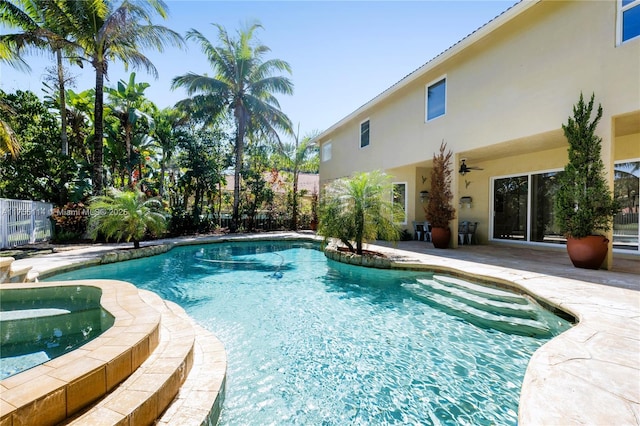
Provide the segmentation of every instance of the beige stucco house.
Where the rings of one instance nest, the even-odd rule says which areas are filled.
[[[459,221],[479,222],[476,237],[479,243],[505,242],[542,245],[563,244],[564,240],[553,224],[553,175],[562,169],[567,160],[567,144],[562,128],[582,92],[587,100],[593,92],[605,112],[596,132],[603,138],[602,157],[607,169],[611,186],[624,183],[627,187],[615,189],[626,207],[618,219],[611,238],[614,250],[638,254],[638,181],[640,161],[640,0],[582,1],[543,1],[522,1],[454,45],[322,133],[316,139],[321,148],[320,184],[358,172],[380,169],[392,175],[405,206],[406,215],[403,226],[411,230],[412,221],[424,221],[423,204],[429,201],[419,192],[428,191],[431,159],[443,139],[454,154],[456,173],[452,187],[457,201],[462,200],[451,228],[456,230]],[[473,170],[458,174],[463,160]]]

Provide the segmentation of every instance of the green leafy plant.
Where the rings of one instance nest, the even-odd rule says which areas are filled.
[[[368,173],[361,173],[351,178],[345,178],[334,181],[326,187],[320,200],[318,234],[327,238],[336,238],[346,245],[350,251],[362,255],[364,242],[379,238],[391,241],[397,241],[400,235],[399,229],[393,222],[392,217],[398,217],[400,206],[392,202],[392,186],[387,175],[379,171],[375,171]]]
[[[431,226],[437,228],[448,228],[451,220],[455,218],[455,209],[452,203],[453,199],[453,195],[451,191],[452,173],[451,165],[452,152],[446,150],[446,144],[443,140],[438,153],[433,155],[433,164],[431,172],[431,184],[429,194],[429,198],[427,206],[423,208],[425,212],[426,219],[430,222]]]
[[[162,203],[157,198],[147,199],[143,193],[138,191],[130,191],[124,192],[112,188],[109,195],[92,197],[90,206],[91,216],[89,223],[89,233],[95,240],[100,233],[108,238],[112,238],[118,241],[134,242],[134,248],[139,248],[141,239],[149,233],[155,236],[161,235],[166,230],[166,218],[162,211]]]
[[[598,231],[608,231],[611,227],[612,220],[619,209],[618,203],[613,199],[612,194],[604,175],[604,166],[601,156],[601,138],[594,133],[602,114],[602,108],[599,104],[595,117],[591,119],[596,95],[592,94],[590,101],[586,104],[581,93],[578,103],[573,108],[573,117],[569,117],[567,123],[562,125],[563,130],[569,144],[568,153],[569,160],[564,169],[563,173],[559,175],[559,185],[555,197],[555,221],[565,236],[575,238],[583,238],[594,234]]]
[[[77,237],[81,236],[86,231],[88,222],[88,211],[83,203],[77,203],[69,202],[62,207],[54,209],[51,217],[55,224],[56,228],[56,236],[65,234],[68,240],[68,236],[73,234]]]

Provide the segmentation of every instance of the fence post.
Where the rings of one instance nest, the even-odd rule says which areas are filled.
[[[7,218],[8,220],[7,202],[5,199],[0,199],[0,248],[8,248],[8,225]]]
[[[30,201],[29,206],[30,204],[30,220],[29,239],[29,243],[31,244],[35,243],[36,236],[35,235],[36,228],[35,225],[35,214],[36,216],[35,205],[36,205],[34,201]]]

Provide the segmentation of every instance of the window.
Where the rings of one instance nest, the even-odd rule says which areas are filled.
[[[618,18],[617,22],[618,38],[618,44],[619,44],[634,38],[640,36],[640,0],[619,0],[618,5]]]
[[[331,142],[327,142],[322,145],[322,162],[325,162],[330,160],[332,155],[332,144]]]
[[[369,145],[370,141],[370,123],[368,119],[367,119],[360,124],[360,147],[363,148]]]
[[[427,86],[426,93],[426,121],[432,120],[445,114],[446,110],[446,78],[443,78],[438,81]]]
[[[407,224],[407,209],[406,182],[397,183],[393,183],[392,186],[393,190],[392,199],[394,206],[394,213],[396,213],[396,209],[399,211],[394,215],[393,222],[399,224]]]

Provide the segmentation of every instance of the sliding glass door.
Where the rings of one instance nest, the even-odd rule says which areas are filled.
[[[530,176],[531,182],[531,199],[532,203],[531,216],[531,224],[530,241],[538,242],[557,243],[564,243],[566,240],[563,236],[554,222],[555,195],[557,188],[557,177],[560,172],[549,172],[547,173],[534,174]]]
[[[614,193],[617,200],[621,206],[621,210],[614,219],[613,230],[613,244],[615,249],[620,249],[634,251],[639,251],[639,210],[640,188],[640,161],[630,161],[615,164],[614,186]]]
[[[524,176],[511,177],[494,179],[494,207],[493,238],[498,239],[526,240],[528,201],[528,178]]]
[[[561,243],[565,241],[554,223],[554,197],[557,186],[557,176],[560,171],[549,172],[497,178],[493,179],[493,239],[556,243]]]
[[[493,210],[492,237],[497,240],[510,240],[551,243],[563,243],[567,241],[554,223],[554,199],[557,188],[557,176],[563,171],[551,171],[549,172],[524,174],[517,176],[494,178],[492,182]],[[640,159],[615,163],[614,194],[621,206],[621,211],[615,216],[613,224],[613,245],[615,249],[639,252],[640,226],[639,209],[640,199]]]

